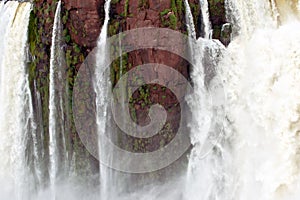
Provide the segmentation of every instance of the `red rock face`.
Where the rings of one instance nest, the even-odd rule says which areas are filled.
[[[174,134],[176,134],[181,117],[180,114],[181,108],[177,98],[170,90],[155,84],[146,87],[150,95],[149,98],[150,103],[146,103],[138,91],[134,92],[133,97],[133,102],[131,113],[134,109],[137,124],[144,125],[150,123],[148,115],[149,109],[152,105],[157,103],[163,106],[167,111],[167,122],[165,127],[156,135],[148,139],[139,139],[127,135],[121,134],[124,144],[118,144],[125,147],[132,146],[136,143],[142,144],[138,148],[134,147],[130,147],[126,150],[141,152],[153,151],[157,149],[163,144],[159,143],[164,140],[164,146],[173,139]],[[128,5],[125,5],[126,0],[119,0],[121,1],[112,5],[110,23],[111,25],[118,24],[118,29],[113,34],[123,31],[146,27],[150,27],[171,28],[168,24],[164,24],[162,20],[170,21],[170,15],[175,15],[177,21],[172,28],[180,32],[185,32],[184,19],[184,14],[175,13],[172,9],[171,0],[128,0]],[[153,63],[163,64],[173,68],[179,72],[188,79],[188,63],[179,56],[171,52],[154,49],[142,49],[128,53],[128,61],[127,70],[131,69],[144,64]],[[170,71],[164,71],[166,72],[156,74],[156,77],[151,78],[161,80],[166,83],[170,75]],[[178,49],[183,52],[185,51],[184,46],[178,41],[174,41],[174,48]],[[132,38],[132,46],[133,45],[144,42],[136,38]],[[164,38],[167,40],[172,40],[172,38]],[[114,80],[115,84],[118,80]],[[176,82],[176,77],[173,78]]]
[[[172,13],[170,0],[148,0],[143,1],[139,0],[129,0],[128,2],[127,17],[125,17],[121,20],[117,19],[111,19],[111,23],[118,20],[120,21],[121,30],[124,31],[133,29],[137,28],[148,27],[165,27],[162,23],[162,17],[160,13],[168,9],[171,10],[168,12]],[[151,49],[147,50],[136,51],[129,54],[129,58],[128,62],[130,63],[132,67],[147,63],[160,63],[174,68],[182,73],[187,77],[188,73],[187,66],[182,65],[183,60],[179,57],[168,52]],[[120,2],[112,6],[112,15],[120,16],[125,12],[125,0],[121,0]],[[182,28],[184,22],[179,20],[176,26],[176,30],[182,31],[186,28]],[[174,42],[175,48],[184,50],[175,40]],[[164,17],[168,18],[167,13]],[[170,38],[166,38],[169,40]]]
[[[66,43],[64,47],[66,55],[66,68],[68,75],[69,90],[73,91],[73,86],[77,71],[88,54],[97,45],[97,41],[104,19],[104,0],[62,0],[62,17],[68,17],[63,21]],[[111,5],[110,18],[110,24],[119,24],[116,32],[121,31],[130,30],[143,27],[161,27],[170,28],[170,23],[171,16],[176,16],[176,20],[172,25],[172,29],[183,32],[185,31],[184,18],[184,14],[179,9],[175,12],[170,0],[121,0]],[[149,96],[150,103],[146,105],[139,91],[133,93],[134,102],[132,106],[136,115],[136,122],[142,125],[146,125],[149,119],[148,112],[151,105],[158,103],[164,107],[167,111],[167,123],[164,130],[148,140],[142,140],[123,134],[123,139],[119,145],[132,151],[138,152],[153,151],[164,145],[172,140],[181,119],[180,112],[180,106],[176,97],[169,89],[156,85],[152,85],[148,88],[151,95]],[[35,29],[37,35],[36,48],[32,55],[37,57],[35,71],[38,89],[40,89],[43,111],[43,122],[42,127],[47,135],[49,130],[48,123],[49,81],[48,83],[50,50],[54,15],[57,1],[51,0],[35,0],[35,15],[38,20]],[[164,64],[177,70],[186,77],[188,77],[188,63],[181,58],[169,52],[153,49],[145,49],[132,52],[128,54],[126,66],[128,70],[142,64],[151,63],[157,63]],[[75,123],[71,121],[70,130],[71,145],[75,143],[78,155],[86,155],[85,148],[80,142],[80,139],[76,132]],[[170,75],[167,71],[156,75],[156,79],[165,80]],[[99,169],[97,160],[90,157],[91,166],[94,166],[95,172]],[[185,51],[178,41],[174,41],[174,48]],[[161,15],[161,12],[167,10],[165,14]],[[139,146],[135,147],[138,139]],[[169,22],[165,25],[163,21]],[[125,6],[126,1],[129,3]]]
[[[103,20],[101,20],[103,13],[101,10],[104,4],[104,0],[63,0],[64,4],[64,8],[69,11],[69,15],[71,23],[66,24],[68,29],[69,29],[72,40],[81,46],[89,48],[92,48],[96,46],[96,42],[100,32],[100,27],[102,26]]]
[[[161,0],[163,1],[157,0],[150,0],[148,1],[148,5],[143,6],[139,5],[140,0],[129,0],[129,4],[128,13],[133,17],[127,17],[126,20],[126,30],[129,30],[134,28],[138,28],[151,26],[156,27],[161,27],[160,14],[160,12],[171,7],[170,1],[168,0]]]

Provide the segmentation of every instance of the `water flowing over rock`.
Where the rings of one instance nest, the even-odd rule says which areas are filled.
[[[225,160],[226,174],[224,192],[226,196],[241,199],[295,199],[299,197],[298,188],[298,182],[299,170],[296,163],[300,162],[297,154],[299,142],[297,120],[298,122],[298,106],[299,97],[297,93],[299,86],[298,82],[299,50],[300,43],[299,38],[299,22],[294,14],[289,10],[293,9],[293,1],[249,1],[245,4],[237,1],[230,1],[227,8],[238,20],[232,29],[239,28],[239,33],[228,47],[225,58],[222,62],[221,74],[223,73],[228,95],[228,118],[230,125],[226,130],[229,138],[227,146],[223,149],[227,154],[229,162]],[[279,16],[275,13],[279,10]]]
[[[147,200],[253,200],[298,200],[300,196],[299,140],[300,60],[300,0],[122,0],[56,0],[0,1],[0,198],[4,200],[52,200],[56,199]]]
[[[68,95],[66,76],[65,69],[64,70],[65,62],[65,57],[64,53],[61,48],[62,44],[62,33],[61,10],[61,1],[59,1],[56,9],[52,37],[52,41],[50,61],[49,94],[49,147],[50,167],[49,171],[50,177],[50,183],[52,188],[53,198],[55,200],[56,192],[57,178],[64,175],[69,169],[68,169],[70,161],[70,156],[67,150],[67,146],[68,146],[70,142],[68,139],[67,130],[68,132],[68,119],[65,119],[65,114],[66,106],[68,102],[66,98]]]
[[[0,108],[1,116],[0,132],[1,136],[0,145],[1,161],[0,172],[1,196],[5,199],[31,199],[31,193],[34,188],[34,172],[31,171],[30,162],[39,162],[34,146],[37,144],[34,140],[36,136],[31,97],[28,80],[28,76],[26,72],[26,50],[27,34],[30,10],[30,3],[7,2],[5,5],[4,2],[0,2],[0,16],[1,32],[0,47],[1,51],[0,64],[0,73],[1,77],[0,88]],[[39,175],[39,168],[35,168],[37,175]],[[31,166],[36,167],[37,165]]]

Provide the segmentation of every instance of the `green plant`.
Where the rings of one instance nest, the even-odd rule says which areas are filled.
[[[176,29],[177,27],[178,20],[175,14],[177,12],[177,8],[175,13],[172,7],[172,11],[171,9],[165,9],[164,11],[160,12],[160,13],[162,24],[164,27],[168,27],[172,29]]]
[[[62,18],[62,23],[65,24],[66,24],[69,16],[69,12],[67,9],[66,11]]]
[[[129,5],[129,0],[125,0],[124,11],[124,17],[127,17],[128,13]]]
[[[177,16],[176,18],[175,14],[172,13],[172,15],[171,13],[169,17],[170,21],[170,26],[172,29],[176,29],[177,25]]]

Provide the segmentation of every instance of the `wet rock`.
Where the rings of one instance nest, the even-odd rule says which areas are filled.
[[[100,29],[102,25],[103,11],[102,11],[104,3],[104,0],[63,0],[64,4],[64,8],[69,12],[70,23],[67,23],[67,27],[70,32],[71,37],[73,41],[77,43],[78,45],[83,46],[88,48],[92,48],[96,46],[97,39],[100,33]]]
[[[226,46],[228,46],[231,40],[232,29],[232,25],[230,23],[227,23],[223,24],[221,31],[220,41]]]

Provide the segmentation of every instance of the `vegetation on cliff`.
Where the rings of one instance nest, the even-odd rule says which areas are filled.
[[[90,0],[80,1],[62,0],[62,7],[63,39],[65,45],[61,47],[65,54],[68,88],[68,97],[69,101],[65,115],[70,118],[71,123],[69,128],[71,143],[70,151],[74,151],[77,155],[88,154],[80,140],[75,128],[73,120],[72,105],[72,99],[74,82],[79,68],[87,56],[92,50],[96,46],[97,38],[104,20],[104,0]],[[34,0],[34,5],[31,13],[29,27],[29,48],[32,60],[29,66],[29,72],[30,84],[32,91],[38,90],[41,96],[42,112],[42,128],[46,136],[44,143],[47,147],[49,139],[48,134],[49,126],[48,122],[49,92],[49,65],[53,20],[56,7],[58,0]],[[185,10],[183,0],[162,0],[158,4],[156,0],[113,0],[111,4],[110,20],[108,30],[108,36],[114,35],[120,32],[136,28],[147,27],[159,27],[168,28],[179,31],[186,34]],[[150,106],[156,103],[162,104],[168,112],[169,120],[161,131],[155,138],[145,139],[140,139],[124,135],[119,129],[118,143],[122,147],[130,151],[137,152],[143,152],[152,151],[166,144],[171,141],[178,127],[180,107],[173,93],[168,89],[156,84],[142,86],[130,98],[130,108],[131,116],[137,123],[144,124],[147,122],[147,116]],[[111,65],[111,80],[114,86],[117,83],[121,75],[133,68],[148,62],[165,64],[173,67],[187,78],[189,77],[189,66],[187,62],[180,57],[172,55],[168,52],[152,49],[146,49],[123,54],[120,59],[115,60]],[[213,38],[220,39],[222,35],[221,30],[226,21],[224,4],[224,0],[209,0],[210,22],[211,20],[213,31]],[[189,0],[189,2],[196,26],[197,36],[201,36],[202,24],[199,2],[194,0]],[[90,156],[90,163],[96,166],[96,160]],[[86,161],[82,160],[79,165],[85,165]],[[36,103],[36,96],[33,91],[33,97]],[[118,49],[112,48],[112,52]],[[152,141],[160,141],[158,144]]]

